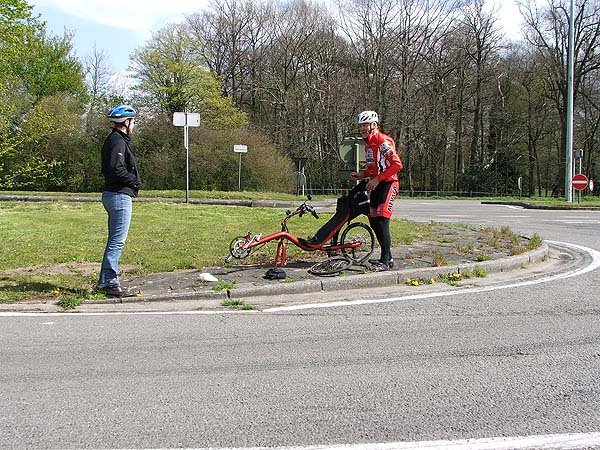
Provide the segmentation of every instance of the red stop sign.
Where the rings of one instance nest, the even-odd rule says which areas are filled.
[[[588,183],[588,179],[586,175],[582,174],[576,174],[572,179],[572,185],[574,189],[579,190],[583,190],[587,187]]]

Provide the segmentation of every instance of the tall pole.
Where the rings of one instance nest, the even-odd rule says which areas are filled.
[[[242,192],[241,191],[241,171],[242,155],[243,154],[239,153],[239,163],[238,180],[238,191]]]
[[[574,56],[574,0],[570,1],[569,23],[568,46],[568,84],[566,137],[565,182],[565,200],[572,203],[572,183],[573,161],[573,88]]]
[[[188,127],[186,124],[184,127],[184,144],[186,151],[186,203],[189,203],[189,142]]]

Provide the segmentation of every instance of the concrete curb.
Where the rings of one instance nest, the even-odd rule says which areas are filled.
[[[376,272],[361,274],[292,282],[279,281],[259,286],[249,286],[217,292],[198,292],[194,291],[166,293],[162,295],[144,296],[119,299],[84,301],[83,304],[111,304],[205,299],[212,300],[242,299],[253,297],[339,291],[404,284],[406,279],[434,278],[438,276],[453,273],[459,273],[463,274],[468,271],[474,271],[476,266],[481,268],[489,273],[506,272],[544,261],[548,258],[549,248],[544,241],[540,247],[526,253],[496,260],[447,266],[415,269],[406,269],[398,271]]]
[[[600,211],[600,207],[590,206],[556,206],[536,205],[518,201],[481,201],[481,204],[490,205],[501,205],[518,206],[527,209],[550,210],[566,210],[570,211],[587,210],[591,210]]]
[[[252,207],[275,208],[295,208],[300,202],[268,200],[223,199],[200,198],[202,199],[189,199],[188,203],[198,205],[210,205],[233,206]],[[101,202],[101,193],[93,197],[67,196],[22,195],[0,195],[0,201],[48,202],[53,201],[76,202]],[[147,197],[136,197],[132,201],[144,203],[173,203],[180,204],[185,203],[185,199],[179,198]],[[326,207],[331,205],[335,206],[335,202],[329,202],[324,200],[313,203]]]

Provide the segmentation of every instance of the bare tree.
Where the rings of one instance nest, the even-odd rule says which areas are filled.
[[[456,17],[459,1],[423,0],[351,0],[341,7],[340,22],[341,28],[348,40],[361,69],[362,88],[359,92],[359,105],[378,110],[381,114],[383,122],[396,139],[398,146],[402,151],[405,164],[405,174],[408,178],[409,189],[413,190],[412,168],[414,158],[419,165],[423,160],[424,145],[416,133],[422,128],[415,124],[416,112],[421,103],[419,97],[422,86],[419,79],[431,52],[435,51],[436,45],[449,31]]]
[[[84,57],[84,72],[86,75],[86,82],[88,87],[89,103],[86,119],[86,132],[90,131],[92,117],[99,109],[105,105],[110,87],[109,83],[110,79],[113,74],[110,68],[107,55],[103,50],[98,50],[94,43],[92,54]]]
[[[527,39],[543,57],[547,83],[547,94],[554,102],[560,118],[561,142],[556,162],[559,167],[553,191],[554,195],[560,195],[564,190],[566,143],[568,89],[567,74],[569,15],[568,0],[548,0],[546,6],[540,7],[532,0],[525,0],[518,3],[527,28]],[[581,87],[587,76],[600,68],[600,55],[596,52],[600,35],[600,4],[595,0],[581,0],[576,3],[574,22],[575,50],[573,80],[573,100],[575,105],[581,92]]]

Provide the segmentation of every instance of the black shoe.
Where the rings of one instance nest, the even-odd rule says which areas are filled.
[[[115,286],[109,286],[104,287],[101,289],[107,297],[116,297],[120,298],[125,297],[131,297],[136,296],[139,292],[133,292],[127,289],[117,285]]]
[[[388,265],[377,260],[372,260],[375,262],[371,262],[370,260],[371,265],[371,269],[376,272],[384,271],[388,271],[389,270],[389,266]]]
[[[386,266],[390,269],[393,268],[394,264],[394,260],[392,259],[390,259],[387,263],[381,260],[382,259],[377,260],[375,259],[371,259],[367,261],[372,265],[381,265]]]

